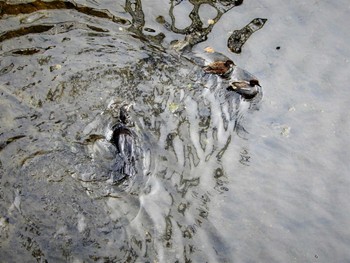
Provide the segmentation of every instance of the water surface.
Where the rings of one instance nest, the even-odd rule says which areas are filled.
[[[2,262],[349,262],[348,246],[350,242],[348,193],[349,183],[349,118],[347,114],[349,57],[346,1],[320,1],[284,3],[273,1],[245,1],[238,6],[227,6],[226,2],[210,5],[211,1],[172,1],[173,5],[159,1],[118,1],[79,1],[48,4],[37,2],[16,12],[2,6],[0,33],[0,92],[1,96],[0,155],[1,188],[0,197],[0,257]],[[257,76],[264,89],[263,100],[254,105],[225,90],[227,83],[216,76],[204,75],[196,56],[203,55],[208,46],[234,60],[236,64]],[[130,112],[137,138],[138,152],[137,175],[118,187],[109,183],[109,173],[115,159],[115,150],[109,141],[112,126],[116,123],[117,108],[126,103],[132,105]],[[268,18],[266,25],[251,36],[243,46],[240,55],[231,53],[227,46],[227,40],[234,30],[241,29],[256,17]],[[184,34],[201,33],[191,35],[192,47],[190,53]],[[203,24],[192,18],[198,16]]]

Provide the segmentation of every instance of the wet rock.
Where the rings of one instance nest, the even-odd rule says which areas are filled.
[[[255,18],[255,19],[251,21],[248,25],[239,30],[235,30],[229,38],[228,41],[227,45],[230,50],[235,53],[241,53],[241,48],[252,34],[263,27],[267,20],[268,19],[260,18]]]

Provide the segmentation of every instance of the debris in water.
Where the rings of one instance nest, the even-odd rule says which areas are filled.
[[[209,19],[208,22],[209,25],[215,24],[215,21],[213,19]]]
[[[29,24],[37,21],[41,19],[42,18],[46,18],[47,16],[47,15],[41,12],[37,12],[39,13],[36,13],[26,16],[20,20],[20,23],[23,24]]]
[[[281,135],[285,137],[289,137],[291,129],[291,127],[287,126],[285,127],[283,127],[281,133]]]
[[[211,47],[207,47],[203,50],[209,53],[213,53],[216,51]]]
[[[59,64],[57,64],[50,67],[50,72],[52,72],[56,70],[59,70],[63,67]]]
[[[170,112],[174,113],[175,112],[178,110],[179,106],[178,104],[174,103],[170,103],[168,107],[169,107]]]

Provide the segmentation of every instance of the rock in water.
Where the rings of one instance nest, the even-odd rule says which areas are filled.
[[[229,38],[228,41],[227,45],[230,50],[235,53],[241,53],[241,49],[244,44],[253,33],[262,28],[267,20],[268,19],[260,18],[255,18],[255,19],[251,21],[248,25],[239,30],[235,30]]]

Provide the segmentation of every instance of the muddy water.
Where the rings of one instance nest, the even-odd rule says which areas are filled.
[[[345,86],[344,72],[349,68],[348,62],[340,58],[348,53],[341,43],[319,45],[316,51],[307,44],[317,42],[324,34],[300,35],[305,29],[318,27],[326,32],[331,42],[337,37],[350,37],[344,33],[336,36],[331,21],[313,20],[313,8],[321,13],[328,9],[340,10],[340,6],[314,3],[283,6],[251,1],[235,7],[224,1],[216,4],[176,1],[169,5],[162,1],[140,2],[119,1],[35,2],[29,5],[22,3],[16,7],[3,4],[1,8],[0,63],[1,120],[0,141],[1,172],[0,231],[0,257],[2,262],[332,262],[347,262],[350,256],[346,249],[349,242],[348,170],[349,144],[344,131],[350,119],[342,114],[349,91],[336,88],[330,97],[328,92],[331,85]],[[259,79],[264,88],[264,98],[252,102],[241,100],[237,94],[227,91],[227,82],[216,76],[204,74],[199,59],[208,45],[234,59],[236,64],[252,71]],[[112,128],[118,121],[118,108],[125,104],[130,105],[131,128],[136,135],[137,156],[136,175],[119,185],[110,183],[111,169],[116,160],[115,148],[110,142]],[[240,30],[256,17],[268,18],[267,25],[252,36],[242,48],[240,56],[232,54],[226,46],[227,40],[234,30]],[[332,51],[321,56],[328,66],[317,69],[313,66],[322,51]],[[342,65],[338,71],[328,69],[336,60]],[[293,28],[294,40],[286,28]],[[304,51],[303,55],[294,52],[295,48]],[[184,34],[191,36],[184,41]]]

